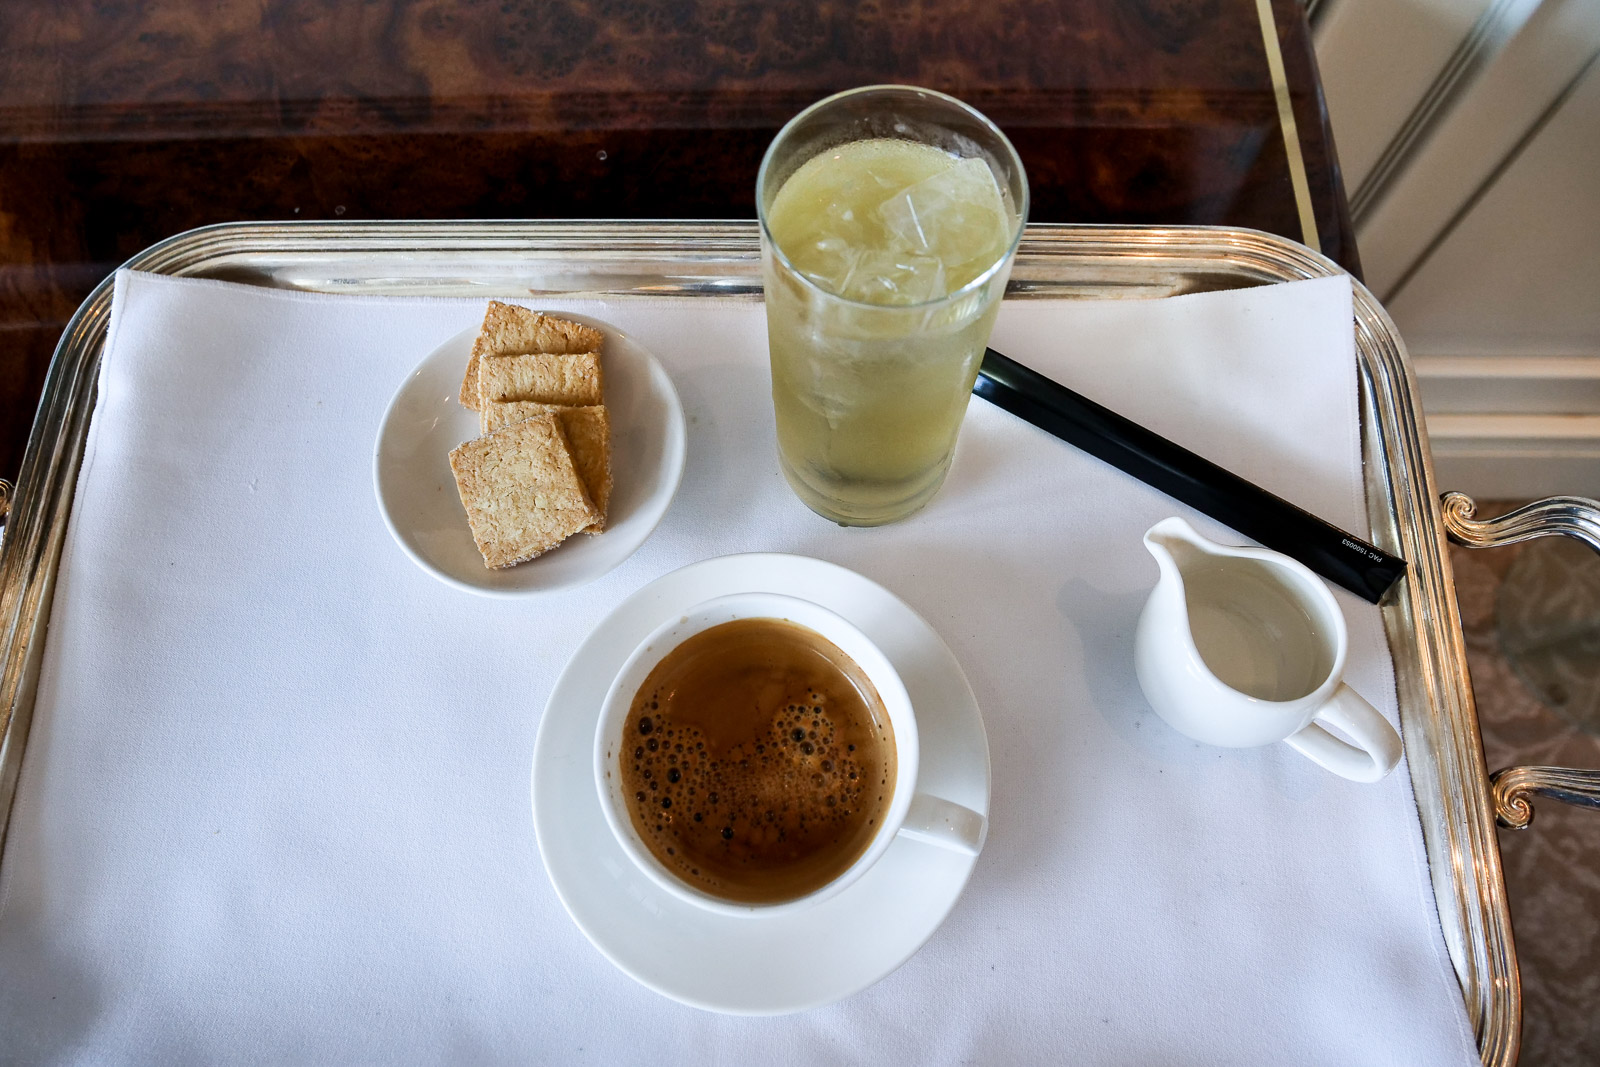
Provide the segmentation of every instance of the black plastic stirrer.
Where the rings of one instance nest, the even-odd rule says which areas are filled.
[[[1332,525],[1219,466],[992,349],[987,348],[973,392],[980,397],[1212,517],[1262,545],[1296,559],[1324,577],[1374,603],[1406,572],[1406,562]]]

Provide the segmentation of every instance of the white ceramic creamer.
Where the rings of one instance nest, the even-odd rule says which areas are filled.
[[[1263,548],[1225,546],[1204,538],[1180,517],[1156,523],[1143,538],[1161,573],[1140,615],[1134,656],[1139,683],[1152,708],[1175,729],[1194,739],[1223,747],[1253,747],[1284,741],[1325,768],[1356,782],[1377,782],[1397,765],[1402,751],[1400,736],[1380,712],[1342,681],[1349,637],[1339,606],[1323,581],[1298,561]]]

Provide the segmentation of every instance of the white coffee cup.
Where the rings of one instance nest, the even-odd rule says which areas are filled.
[[[1150,706],[1171,726],[1195,740],[1226,747],[1258,746],[1283,741],[1322,766],[1355,782],[1372,782],[1385,777],[1401,759],[1401,738],[1379,711],[1342,681],[1348,646],[1348,632],[1339,605],[1322,580],[1297,560],[1267,549],[1220,545],[1201,536],[1184,519],[1173,517],[1154,525],[1143,540],[1160,567],[1160,577],[1138,620],[1135,653],[1136,675]],[[1335,736],[1321,724],[1331,725],[1350,740]]]
[[[666,893],[710,911],[739,916],[773,916],[806,908],[832,897],[857,881],[903,836],[974,855],[982,849],[987,828],[984,816],[941,798],[916,792],[920,739],[911,700],[893,664],[863,632],[839,615],[815,603],[779,594],[751,592],[728,595],[704,602],[659,626],[633,651],[610,686],[600,712],[594,747],[595,780],[604,816],[620,846],[638,868]],[[754,904],[722,899],[686,882],[655,858],[632,825],[619,764],[625,724],[638,690],[661,660],[690,637],[727,622],[753,618],[781,619],[811,629],[838,647],[861,669],[877,691],[891,726],[895,750],[896,775],[894,790],[874,837],[862,855],[834,879],[803,897],[774,903]]]

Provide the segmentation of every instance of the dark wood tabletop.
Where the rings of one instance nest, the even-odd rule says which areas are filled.
[[[1221,224],[1260,228],[1310,243],[1355,272],[1359,268],[1308,29],[1296,0],[434,0],[65,0],[0,4],[0,478],[16,479],[53,347],[73,310],[116,265],[155,241],[197,226],[231,220],[475,218],[754,218],[755,170],[779,126],[805,105],[836,90],[882,81],[917,84],[953,93],[990,115],[1017,145],[1032,185],[1032,221]]]

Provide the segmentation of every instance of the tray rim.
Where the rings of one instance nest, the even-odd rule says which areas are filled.
[[[1368,500],[1375,543],[1408,559],[1411,569],[1380,606],[1392,653],[1404,735],[1439,918],[1484,1064],[1514,1064],[1519,1049],[1520,987],[1485,764],[1428,444],[1407,351],[1391,319],[1370,292],[1352,276]],[[388,257],[392,267],[444,266],[497,255],[523,267],[549,256],[581,257],[613,285],[552,289],[510,284],[511,272],[482,287],[447,270],[419,272],[428,291],[548,293],[686,297],[760,293],[759,246],[755,221],[366,221],[238,222],[201,227],[158,242],[127,260],[124,268],[180,276],[233,276],[267,259],[307,268],[340,257]],[[47,372],[43,396],[28,441],[0,554],[0,856],[27,737],[54,580],[85,442],[110,311],[114,273],[97,287],[71,317]],[[1206,277],[1190,291],[1340,275],[1348,271],[1296,241],[1256,230],[1201,226],[1125,226],[1034,223],[1025,230],[1006,299],[1070,298],[1074,281],[1048,278],[1049,268],[1098,266],[1110,271],[1189,270]],[[309,280],[277,280],[278,287],[339,292],[356,279],[316,275]],[[1129,280],[1125,294],[1102,282],[1095,296],[1150,295],[1152,285]],[[417,293],[398,275],[389,279],[400,293]]]

